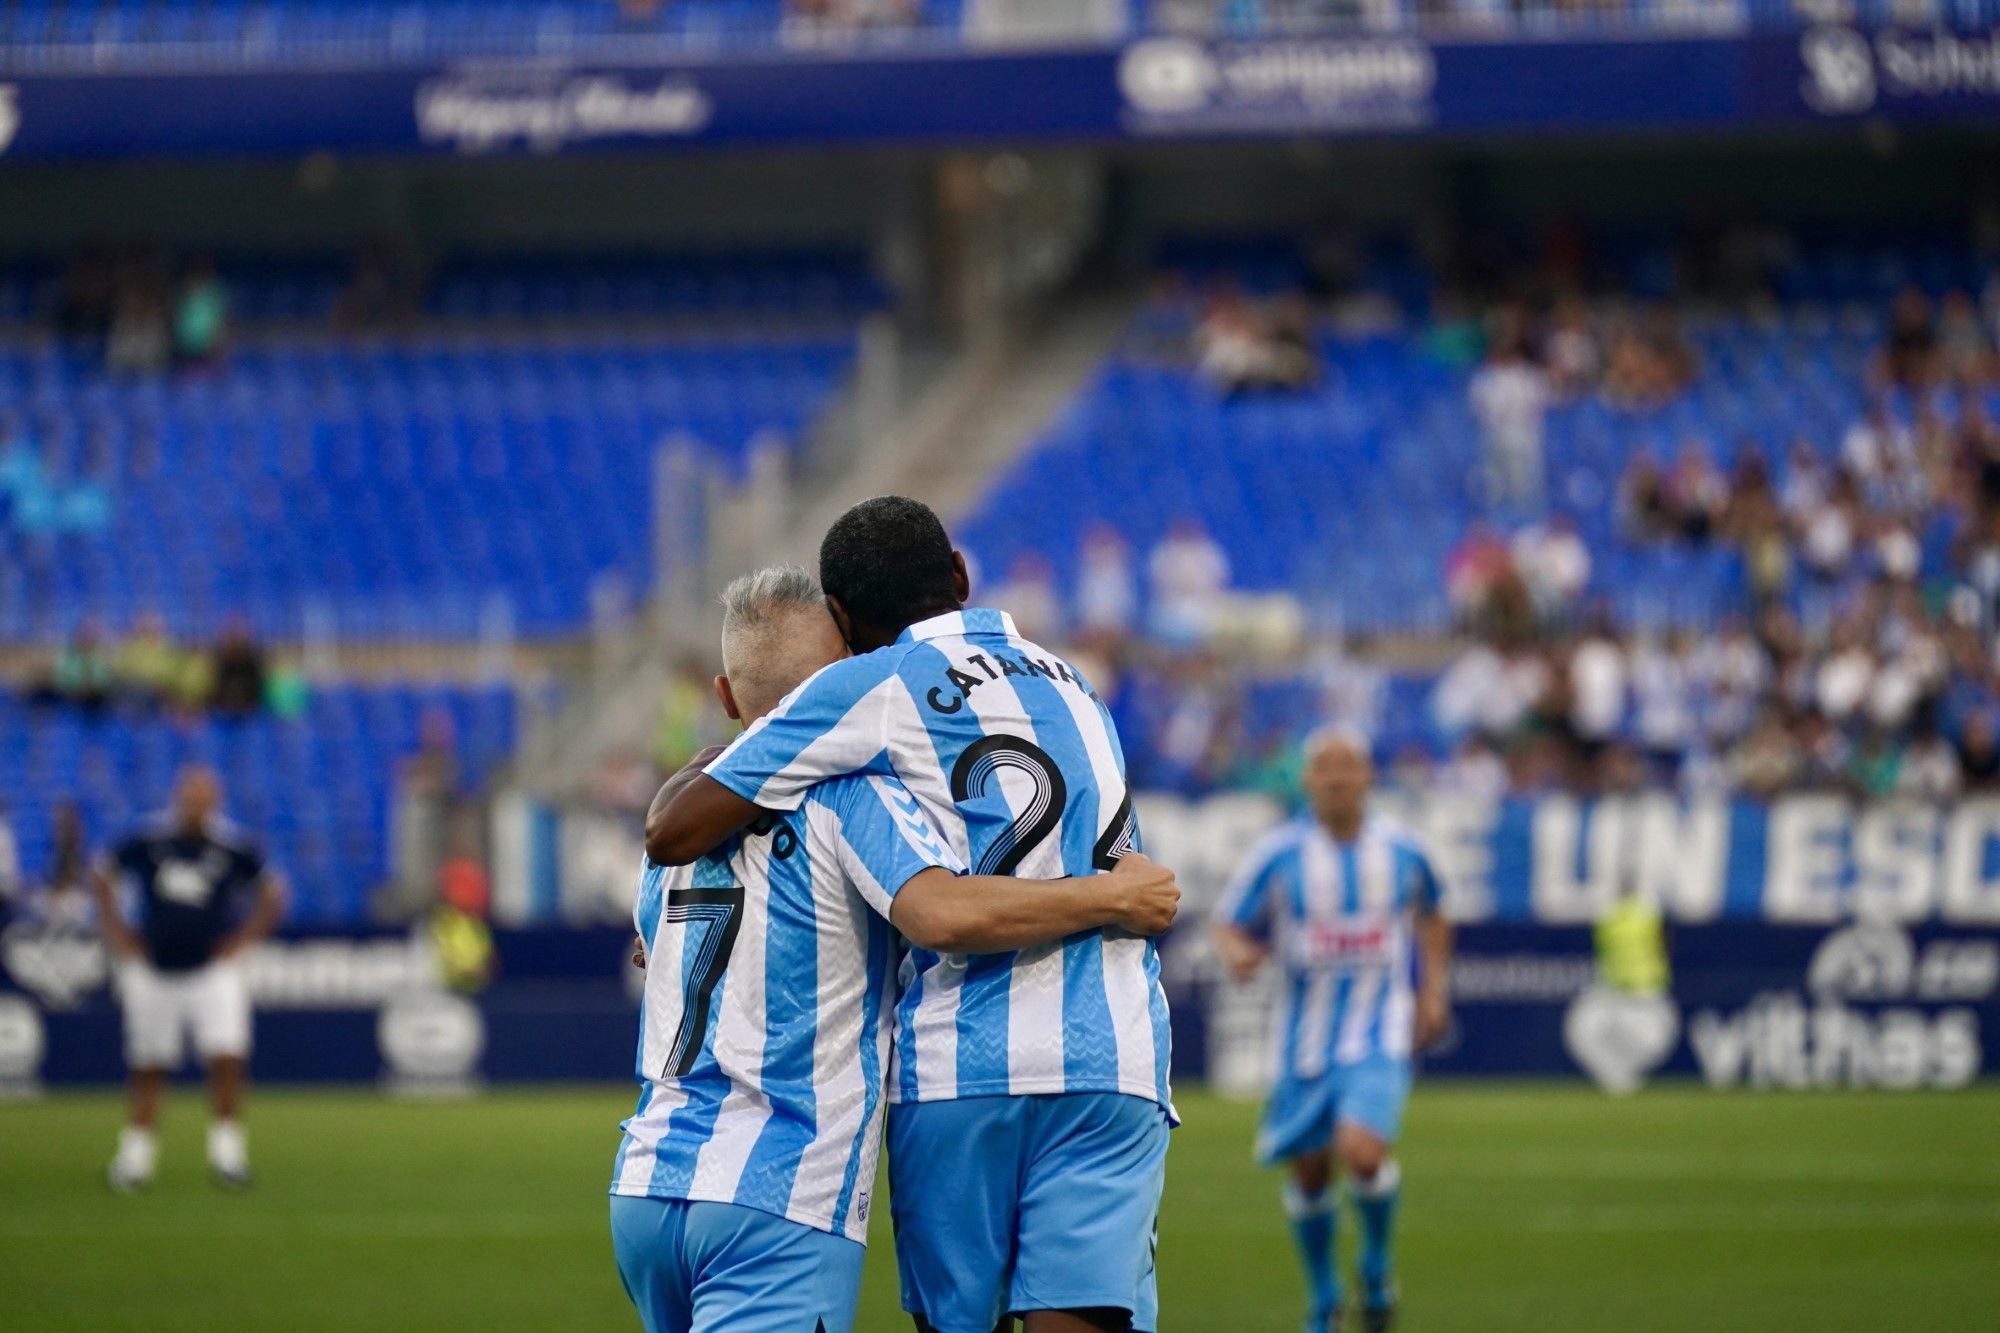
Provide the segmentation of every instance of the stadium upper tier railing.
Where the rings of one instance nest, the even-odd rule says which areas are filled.
[[[16,0],[0,5],[0,70],[106,70],[393,64],[485,57],[648,59],[747,57],[771,52],[838,54],[908,47],[988,47],[1045,43],[1115,42],[1162,34],[1242,39],[1409,34],[1468,41],[1787,29],[1823,22],[1986,27],[2000,21],[2000,0],[1073,0],[659,0],[433,0]]]

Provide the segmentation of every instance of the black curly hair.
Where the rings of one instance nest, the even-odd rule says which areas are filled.
[[[820,583],[827,596],[838,603],[850,620],[852,645],[859,652],[891,642],[910,624],[962,608],[955,553],[941,521],[929,506],[908,497],[891,495],[869,499],[850,508],[828,529],[820,549]]]

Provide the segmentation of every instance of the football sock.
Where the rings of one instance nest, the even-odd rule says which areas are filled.
[[[1288,1181],[1284,1188],[1284,1203],[1291,1231],[1306,1275],[1312,1314],[1315,1319],[1322,1319],[1340,1307],[1341,1295],[1335,1252],[1337,1218],[1334,1189],[1329,1185],[1314,1195],[1306,1195],[1295,1182]]]
[[[1359,1271],[1362,1280],[1364,1301],[1371,1308],[1383,1308],[1395,1302],[1393,1279],[1395,1217],[1400,1195],[1400,1170],[1395,1160],[1390,1159],[1368,1180],[1354,1179],[1351,1188],[1360,1225]]]
[[[130,1178],[140,1180],[150,1179],[155,1170],[157,1154],[156,1142],[152,1130],[143,1127],[128,1125],[120,1133],[115,1161],[120,1172]]]
[[[239,1174],[247,1169],[247,1143],[241,1127],[232,1120],[218,1120],[211,1124],[208,1135],[208,1158],[210,1166],[221,1172]]]

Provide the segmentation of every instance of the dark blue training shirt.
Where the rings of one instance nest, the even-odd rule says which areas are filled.
[[[116,866],[135,884],[140,896],[139,930],[153,966],[164,971],[187,971],[211,962],[217,943],[236,926],[266,868],[261,853],[219,820],[191,835],[165,820],[119,845],[115,853]]]

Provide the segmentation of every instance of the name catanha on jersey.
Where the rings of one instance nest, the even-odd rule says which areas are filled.
[[[941,714],[956,714],[965,707],[972,692],[984,684],[1011,676],[1023,677],[1038,675],[1053,681],[1061,681],[1079,690],[1094,703],[1101,702],[1095,691],[1061,658],[1043,659],[1023,656],[1017,660],[1004,654],[973,653],[965,660],[985,673],[984,678],[954,666],[944,672],[949,686],[933,686],[924,695],[930,707]]]

